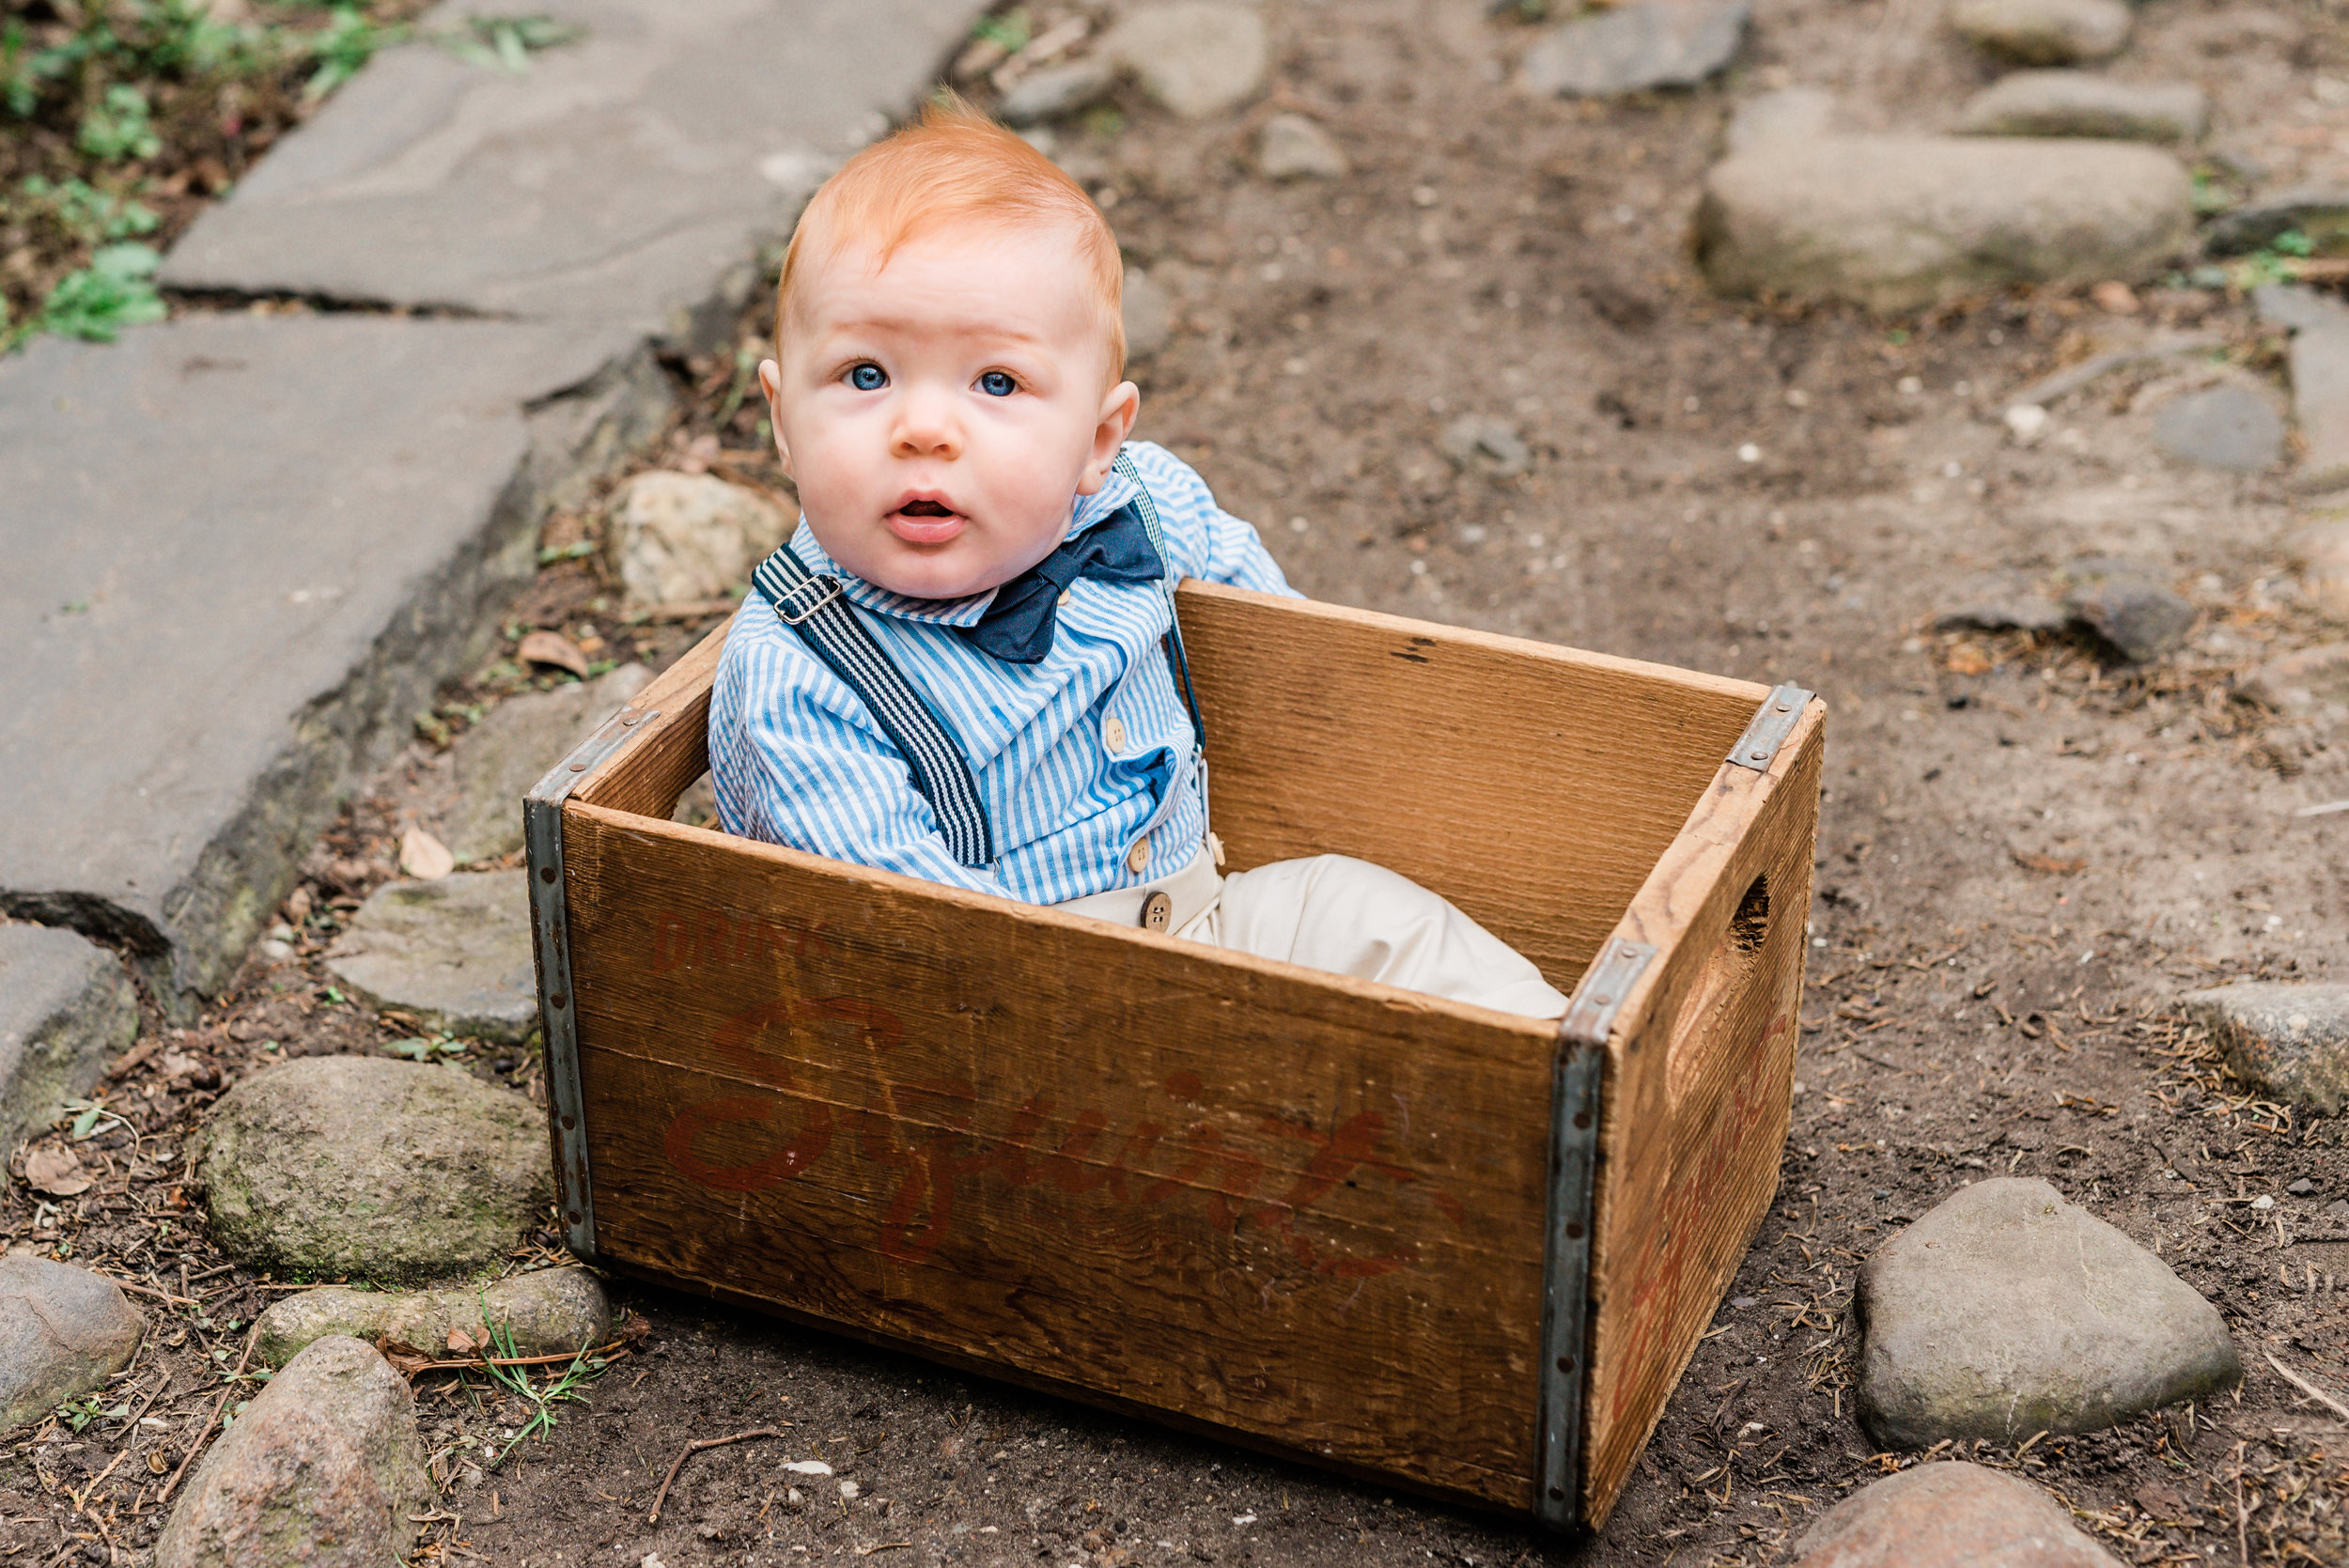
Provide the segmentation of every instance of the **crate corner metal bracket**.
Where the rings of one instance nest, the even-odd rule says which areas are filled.
[[[1766,773],[1814,693],[1793,683],[1781,684],[1763,701],[1747,727],[1725,759],[1729,764]]]
[[[1578,1523],[1594,1178],[1606,1042],[1628,993],[1659,950],[1654,944],[1613,938],[1580,983],[1562,1026],[1554,1078],[1549,1147],[1534,1507],[1535,1517],[1550,1529],[1570,1529]]]
[[[625,709],[609,720],[538,782],[524,799],[525,839],[538,998],[555,1142],[557,1199],[568,1246],[583,1261],[595,1259],[595,1224],[587,1158],[568,926],[568,905],[562,849],[562,806],[579,784],[660,714],[658,710]]]

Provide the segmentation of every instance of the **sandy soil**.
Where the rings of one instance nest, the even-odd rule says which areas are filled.
[[[2168,395],[2226,378],[2279,392],[2279,345],[2221,291],[2149,290],[2133,315],[2045,289],[1898,321],[1712,302],[1689,276],[1685,224],[1729,106],[1764,86],[1799,81],[1846,92],[1858,123],[1937,125],[1988,74],[1937,31],[1930,7],[1766,2],[1747,62],[1715,88],[1602,105],[1522,102],[1499,84],[1528,33],[1467,0],[1275,4],[1277,85],[1246,114],[1194,126],[1127,99],[1060,143],[1178,315],[1173,340],[1138,368],[1147,435],[1185,455],[1315,597],[1819,690],[1832,708],[1799,1087],[1779,1200],[1604,1534],[1570,1544],[654,1290],[617,1287],[653,1328],[646,1353],[608,1369],[553,1432],[476,1480],[462,1442],[514,1416],[426,1380],[427,1428],[453,1478],[423,1560],[732,1565],[901,1552],[910,1562],[1778,1563],[1819,1508],[1917,1455],[1879,1455],[1852,1420],[1852,1273],[1873,1245],[1960,1184],[1990,1174],[2039,1174],[2159,1253],[2225,1312],[2251,1372],[2238,1396],[2096,1435],[1974,1452],[2051,1487],[2128,1562],[2349,1560],[2341,1428],[2272,1371],[2267,1357],[2349,1393],[2349,1162],[2339,1126],[2266,1104],[2220,1074],[2174,1008],[2180,991],[2232,977],[2342,978],[2346,816],[2294,818],[2296,806],[2349,796],[2340,736],[2284,724],[2231,696],[2235,678],[2275,653],[2340,637],[2306,601],[2286,544],[2300,516],[2284,478],[2186,470],[2152,446],[2151,412]],[[2152,0],[2121,74],[2196,77],[2217,90],[2216,147],[2289,182],[2337,173],[2348,114],[2340,26],[2325,11]],[[2203,613],[2186,650],[2142,670],[2075,639],[1931,630],[1983,570],[2043,579],[2093,553],[2155,560]],[[169,1049],[229,1078],[285,1050],[362,1048],[382,1027],[326,997],[321,972],[302,959],[249,973],[207,1025]],[[216,1265],[167,1177],[45,1219],[12,1188],[0,1232],[100,1257]],[[0,1460],[0,1549],[54,1551],[70,1498],[126,1442],[107,1422],[17,1442]],[[2212,351],[2109,378],[2057,405],[2047,439],[2020,447],[1997,417],[2004,394],[2093,351],[2186,327],[2212,334]],[[583,563],[553,567],[521,615],[662,661],[700,629],[623,625]],[[401,804],[429,765],[421,750],[318,860],[319,908],[380,877]],[[1251,169],[1253,128],[1283,107],[1321,118],[1356,165],[1347,180],[1272,186]],[[724,359],[676,367],[701,401],[677,438],[759,482],[754,403],[717,419],[736,372]],[[231,1272],[178,1350],[174,1422],[217,1397],[194,1368],[267,1294]],[[155,1056],[117,1086],[153,1145],[172,1147],[210,1093]],[[1532,448],[1529,471],[1504,480],[1455,470],[1435,443],[1460,413],[1509,420]],[[126,1545],[152,1530],[150,1452],[177,1463],[171,1437],[131,1435],[140,1456],[97,1492]],[[684,1442],[786,1421],[787,1434],[696,1455],[649,1526],[650,1498]],[[532,1084],[533,1062],[480,1050],[475,1069]],[[593,517],[556,520],[551,543],[593,534]],[[837,1474],[817,1482],[781,1467],[819,1455]]]

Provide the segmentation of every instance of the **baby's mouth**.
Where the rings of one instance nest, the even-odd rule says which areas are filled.
[[[918,500],[907,503],[899,508],[899,514],[908,517],[935,518],[945,518],[957,515],[942,504],[933,501]]]
[[[906,501],[887,516],[886,520],[891,532],[906,543],[918,546],[942,545],[958,536],[966,522],[965,518],[945,503],[935,499],[918,498]]]

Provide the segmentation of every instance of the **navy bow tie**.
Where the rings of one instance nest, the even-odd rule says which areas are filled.
[[[1080,577],[1124,583],[1157,582],[1165,570],[1135,509],[1129,504],[1100,523],[1066,541],[1034,567],[1003,584],[976,625],[956,629],[977,649],[1005,662],[1031,664],[1042,661],[1052,648],[1060,596]]]

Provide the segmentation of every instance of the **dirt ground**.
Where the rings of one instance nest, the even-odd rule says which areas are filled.
[[[1921,1456],[1878,1454],[1852,1419],[1854,1267],[1879,1239],[1969,1179],[2038,1174],[2158,1253],[2225,1313],[2249,1372],[2237,1395],[2097,1434],[1969,1451],[2048,1486],[2126,1562],[2349,1561],[2349,1432],[2275,1373],[2268,1358],[2349,1395],[2349,1161],[2340,1126],[2263,1102],[2222,1075],[2174,1006],[2180,991],[2237,976],[2342,979],[2348,817],[2290,814],[2349,794],[2343,737],[2287,724],[2232,695],[2238,676],[2270,656],[2342,635],[2307,602],[2284,542],[2302,515],[2284,479],[2186,469],[2152,446],[2151,411],[2172,393],[2224,379],[2278,390],[2280,347],[2227,291],[2153,287],[2125,314],[2056,289],[1972,302],[1921,320],[1730,304],[1704,296],[1687,261],[1687,218],[1732,102],[1789,81],[1837,88],[1859,123],[1934,125],[1986,75],[1918,5],[1765,0],[1745,62],[1715,87],[1600,105],[1524,102],[1497,84],[1529,31],[1467,0],[1275,4],[1276,87],[1244,114],[1190,125],[1129,98],[1058,132],[1061,150],[1176,308],[1173,340],[1141,365],[1143,431],[1193,461],[1314,597],[1818,690],[1831,706],[1799,1083],[1779,1199],[1604,1533],[1569,1543],[659,1291],[615,1285],[652,1333],[491,1472],[479,1456],[522,1411],[434,1375],[418,1386],[444,1493],[417,1560],[700,1565],[877,1555],[976,1563],[1783,1563],[1806,1521],[1857,1485]],[[152,1498],[207,1411],[270,1284],[221,1267],[168,1158],[225,1080],[290,1052],[373,1048],[407,1027],[361,1016],[330,988],[313,955],[389,862],[393,833],[433,769],[424,742],[315,856],[301,956],[252,967],[196,1032],[148,1035],[105,1094],[126,1125],[79,1146],[113,1168],[84,1199],[40,1207],[21,1185],[0,1201],[0,1237],[99,1262],[196,1306],[145,1299],[158,1330],[119,1393],[132,1405],[171,1370],[149,1428],[123,1416],[44,1427],[0,1451],[0,1555],[42,1560],[105,1528],[132,1561],[161,1516]],[[2338,179],[2349,116],[2342,25],[2330,10],[2150,0],[2119,74],[2201,79],[2217,93],[2214,179]],[[1931,630],[1974,574],[1997,567],[2041,578],[2097,553],[2161,562],[2202,615],[2185,651],[2139,670],[2077,639]],[[585,557],[552,564],[513,618],[568,630],[597,658],[672,659],[704,626],[625,623]],[[779,489],[732,360],[676,365],[696,409],[663,455]],[[2018,446],[1997,415],[2005,394],[2094,351],[2187,328],[2212,336],[2208,352],[2111,377],[2057,405],[2047,439]],[[1280,108],[1314,114],[1346,147],[1351,178],[1272,186],[1251,168],[1253,128]],[[1457,473],[1436,441],[1462,412],[1509,420],[1532,451],[1521,476]],[[449,695],[446,731],[530,676],[510,664]],[[686,1442],[770,1425],[782,1433],[693,1456],[648,1525],[661,1478]],[[478,1047],[472,1069],[537,1089],[534,1058]],[[551,523],[553,550],[594,540],[589,514]]]

